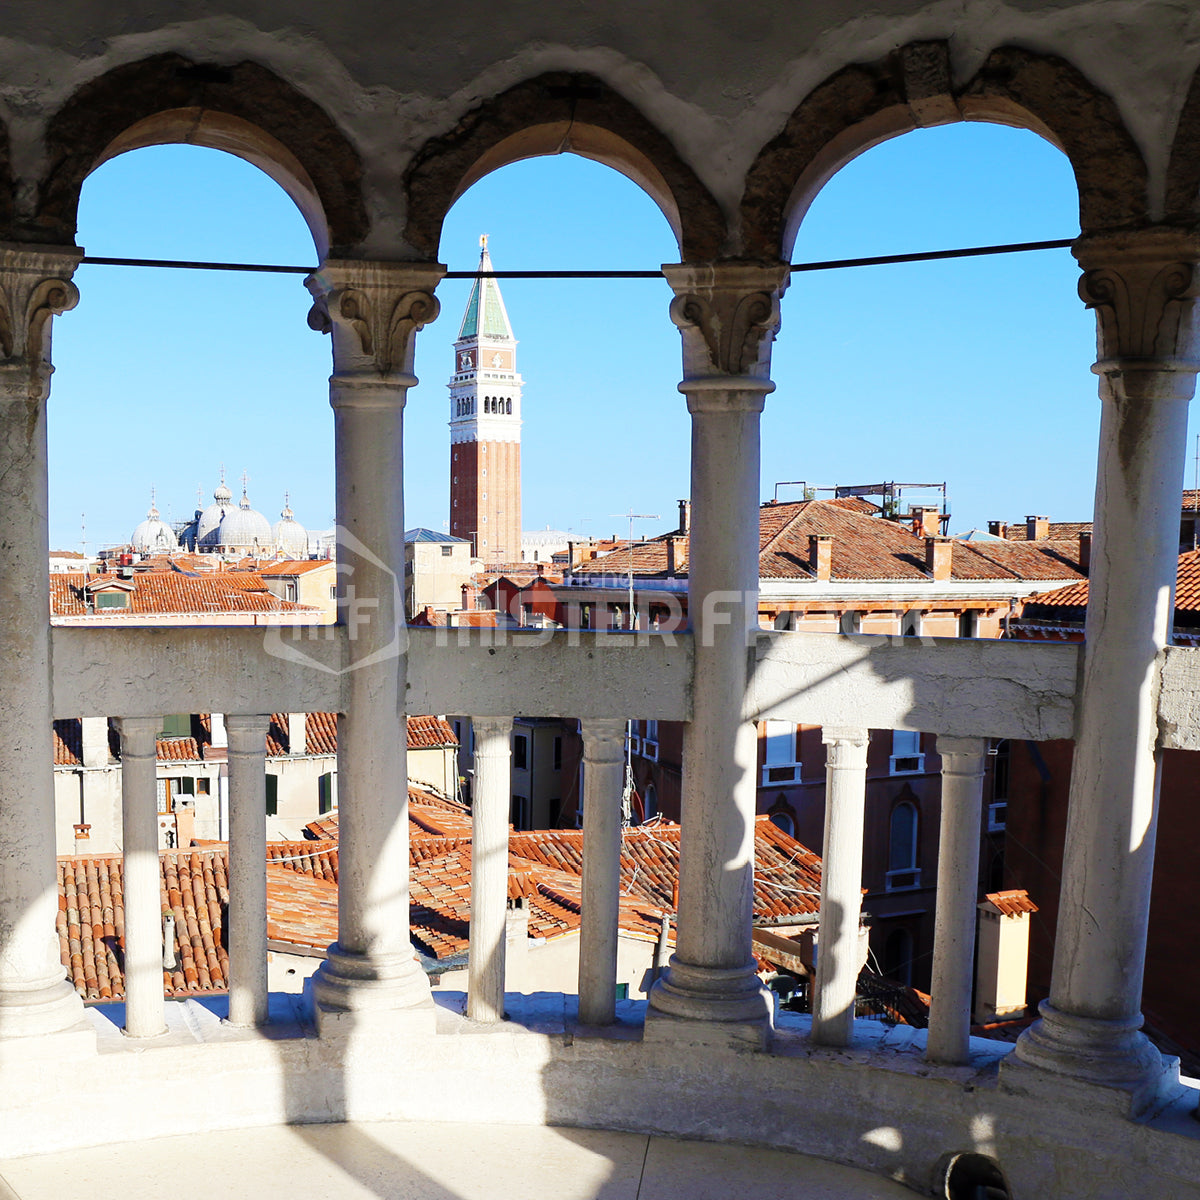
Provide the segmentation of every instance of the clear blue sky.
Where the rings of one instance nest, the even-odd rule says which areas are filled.
[[[784,305],[764,423],[762,497],[781,479],[830,484],[890,479],[948,481],[956,531],[1037,511],[1065,521],[1091,514],[1099,404],[1093,375],[1094,319],[1076,297],[1077,270],[1067,250],[955,262],[867,268],[795,276]],[[288,488],[298,519],[315,529],[333,521],[332,422],[327,399],[329,341],[306,328],[308,297],[299,277],[85,267],[77,274],[82,303],[55,323],[50,429],[52,546],[79,547],[83,513],[91,546],[125,540],[145,512],[153,484],[163,516],[190,516],[199,485],[208,504],[222,462],[235,493],[246,469],[252,503],[275,520]],[[565,527],[587,534],[621,531],[623,510],[662,514],[638,532],[667,528],[688,486],[688,419],[679,383],[679,339],[667,316],[669,288],[656,281],[509,281],[502,284],[526,381],[523,440],[524,528]],[[793,258],[802,261],[986,243],[1070,237],[1078,231],[1075,189],[1066,158],[1032,134],[986,125],[958,125],[914,133],[875,148],[828,183],[806,218]],[[224,154],[192,147],[162,147],[122,156],[104,165],[86,182],[78,241],[90,254],[308,264],[314,252],[306,227],[284,192],[255,168]],[[657,208],[635,185],[605,167],[567,155],[518,163],[483,180],[456,204],[445,225],[441,257],[453,270],[475,267],[479,232],[489,232],[496,268],[640,268],[678,259],[674,238]],[[416,388],[407,408],[406,524],[443,529],[447,518],[447,381],[468,283],[448,280],[439,289],[444,315],[419,336]]]

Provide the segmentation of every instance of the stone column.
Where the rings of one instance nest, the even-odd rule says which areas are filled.
[[[228,738],[230,829],[228,857],[229,881],[229,1024],[241,1026],[265,1025],[268,1018],[266,853],[266,737],[271,715],[225,715]]]
[[[163,958],[163,914],[156,797],[157,734],[162,725],[161,718],[136,717],[120,719],[121,759],[124,925],[125,1033],[131,1037],[152,1037],[165,1033]]]
[[[432,1029],[433,1007],[428,982],[415,959],[409,936],[409,847],[405,713],[407,639],[401,591],[404,559],[402,414],[408,390],[418,382],[412,372],[415,332],[437,316],[438,304],[431,292],[445,270],[438,264],[328,261],[307,282],[316,299],[309,324],[333,334],[334,372],[329,385],[334,412],[339,590],[338,623],[346,629],[344,708],[338,724],[339,823],[339,935],[313,980],[321,1031],[352,1025],[338,1014],[406,1009],[417,1027]]]
[[[968,1060],[972,986],[974,970],[973,957],[979,886],[980,827],[987,744],[985,739],[938,736],[936,745],[941,759],[941,810],[930,1014],[926,1058],[935,1063],[964,1063]]]
[[[472,717],[475,742],[472,800],[471,910],[469,937],[468,989],[467,1018],[482,1022],[495,1022],[503,1019],[508,888],[508,840],[510,799],[511,717]]]
[[[65,977],[55,929],[57,909],[49,620],[46,405],[50,383],[51,317],[75,306],[79,296],[70,278],[83,252],[70,247],[48,248],[0,244],[0,504],[6,516],[3,563],[0,572],[0,795],[0,1029],[0,1037],[43,1034],[66,1029],[82,1021],[83,1003]]]
[[[812,1038],[816,1043],[833,1046],[848,1046],[852,1036],[859,965],[859,929],[861,908],[866,766],[869,734],[867,729],[827,727],[821,733],[826,749],[826,798],[816,986],[813,1010]]]
[[[582,903],[579,968],[579,1023],[596,1026],[613,1023],[615,1015],[622,824],[622,797],[624,781],[626,721],[617,719],[599,719],[582,721],[584,775]]]
[[[1097,315],[1101,421],[1089,598],[1051,992],[1040,1007],[1041,1019],[1021,1036],[1016,1057],[1047,1071],[1129,1091],[1135,1108],[1152,1094],[1163,1074],[1162,1058],[1141,1032],[1140,1006],[1158,806],[1158,660],[1171,635],[1188,407],[1198,367],[1193,320],[1200,241],[1169,230],[1080,238],[1073,250],[1083,269],[1079,294]]]
[[[757,625],[759,521],[760,412],[773,385],[768,377],[770,342],[779,321],[778,301],[788,279],[787,264],[708,263],[663,267],[676,296],[670,312],[683,337],[684,379],[680,386],[692,415],[689,618],[695,641],[693,718],[685,728],[677,949],[649,997],[646,1037],[670,1040],[703,1038],[765,1046],[772,1022],[773,1001],[756,976],[751,944],[757,737],[745,710],[750,648]]]

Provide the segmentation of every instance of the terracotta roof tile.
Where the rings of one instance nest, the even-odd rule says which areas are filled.
[[[1036,913],[1039,907],[1030,900],[1027,890],[1009,890],[1000,892],[986,894],[985,899],[993,905],[1005,916],[1010,916]]]
[[[410,749],[421,748],[458,747],[458,740],[451,726],[443,719],[438,716],[407,716],[407,744]]]
[[[80,573],[58,573],[50,576],[52,617],[88,616],[85,585],[93,590],[100,584],[131,585],[128,609],[101,609],[98,614],[106,617],[187,614],[210,616],[226,613],[258,612],[319,613],[316,608],[279,599],[267,591],[265,584],[258,574],[228,571],[207,573],[201,576],[171,571],[141,571],[128,580],[112,574],[87,577]]]

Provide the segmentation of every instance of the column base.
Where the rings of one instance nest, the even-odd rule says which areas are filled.
[[[85,1019],[85,1009],[79,994],[64,977],[51,983],[27,988],[0,988],[0,1039],[34,1037],[66,1031],[81,1025]]]
[[[1000,1065],[1001,1083],[1022,1092],[1046,1085],[1060,1087],[1068,1081],[1088,1091],[1090,1106],[1110,1107],[1124,1116],[1136,1116],[1155,1104],[1156,1099],[1179,1081],[1178,1059],[1164,1057],[1141,1031],[1141,1015],[1126,1021],[1106,1020],[1062,1012],[1044,999],[1039,1006],[1040,1019],[1022,1033],[1011,1056]],[[1046,1075],[1058,1077],[1054,1084],[1044,1079]]]
[[[708,968],[682,962],[673,955],[666,971],[651,989],[645,1020],[644,1041],[763,1050],[768,1048],[773,1030],[774,997],[759,981],[752,962],[745,967],[732,969]]]
[[[379,957],[347,952],[336,943],[328,949],[326,959],[311,978],[311,993],[318,1032],[323,1036],[353,1030],[386,1016],[390,1023],[399,1013],[412,1018],[415,1032],[423,1031],[425,1024],[432,1035],[436,1022],[436,1011],[427,977],[412,956]]]

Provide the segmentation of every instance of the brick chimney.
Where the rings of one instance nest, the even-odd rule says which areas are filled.
[[[1026,515],[1026,540],[1031,541],[1045,540],[1049,535],[1049,520],[1047,516]]]
[[[667,540],[667,558],[666,575],[675,576],[681,572],[683,565],[683,559],[688,540],[686,536],[669,536]]]
[[[1080,531],[1078,538],[1078,546],[1079,568],[1085,575],[1090,573],[1090,560],[1092,540],[1092,531]]]
[[[951,579],[952,565],[952,539],[939,536],[925,536],[925,561],[926,569],[934,581],[944,581]]]
[[[913,533],[917,536],[929,537],[939,535],[941,530],[940,511],[936,506],[914,506],[910,509]]]
[[[678,501],[679,511],[679,531],[681,535],[686,536],[690,531],[690,499],[681,499]]]
[[[999,538],[1007,538],[1008,524],[1003,521],[995,520],[988,522],[988,533]]]
[[[831,577],[831,556],[833,539],[831,535],[815,535],[809,535],[809,566],[818,581],[828,581]]]

